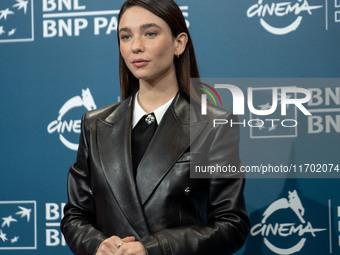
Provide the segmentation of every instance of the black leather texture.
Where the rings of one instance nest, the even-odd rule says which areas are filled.
[[[239,128],[222,125],[211,129],[213,117],[238,120],[230,112],[212,107],[208,107],[208,115],[201,117],[198,106],[195,110],[186,98],[178,93],[159,125],[140,163],[135,178],[132,169],[131,144],[131,132],[132,96],[120,103],[85,113],[82,119],[82,128],[76,162],[71,166],[68,176],[68,201],[61,224],[61,228],[67,242],[74,254],[95,254],[97,248],[103,240],[113,235],[122,237],[135,236],[144,246],[149,255],[225,255],[233,253],[242,247],[249,230],[249,222],[245,206],[243,191],[245,182],[245,178],[220,178],[198,179],[190,178],[190,163],[202,160],[213,164],[228,165],[239,165]]]

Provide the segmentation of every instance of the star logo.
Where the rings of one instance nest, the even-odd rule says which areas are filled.
[[[21,211],[15,213],[16,215],[20,215],[22,217],[20,218],[27,217],[27,222],[31,221],[30,220],[30,217],[31,209],[23,208],[25,207],[18,206],[19,209],[21,209]]]
[[[36,249],[37,245],[37,231],[36,208],[36,201],[0,201],[0,255],[2,250],[15,250]]]
[[[3,222],[1,226],[2,228],[6,226],[9,227],[10,227],[11,222],[17,222],[16,218],[15,220],[11,215],[7,217],[3,217],[2,220],[3,218]]]
[[[265,128],[262,124],[261,126],[261,123],[258,119],[257,122],[256,121],[255,125],[259,130],[261,130]]]
[[[15,34],[16,30],[17,29],[13,29],[8,32],[8,36],[11,36]]]
[[[19,238],[20,237],[16,236],[15,237],[11,239],[11,243],[15,243],[18,242]]]
[[[274,125],[268,128],[269,133],[270,132],[275,130],[277,126],[275,123]]]
[[[9,8],[8,8],[4,10],[0,10],[0,20],[2,19],[6,20],[8,15],[13,15],[14,13],[14,12],[9,10]]]
[[[4,242],[5,242],[9,239],[6,238],[6,234],[1,231],[3,230],[0,230],[0,239]]]
[[[267,110],[271,108],[271,105],[268,103],[260,105],[259,106],[262,111],[263,110]]]
[[[34,41],[34,0],[0,0],[0,43],[23,42],[27,42]]]
[[[15,0],[19,3],[13,5],[13,7],[17,7],[18,9],[19,10],[24,9],[24,13],[26,14],[27,10],[28,1],[20,0]]]

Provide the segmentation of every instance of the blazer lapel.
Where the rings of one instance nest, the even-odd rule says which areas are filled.
[[[169,107],[155,133],[137,169],[137,190],[139,194],[142,205],[145,204],[159,183],[179,158],[190,146],[190,140],[193,141],[199,134],[207,122],[196,122],[195,116],[189,116],[194,111],[190,111],[190,105],[179,93],[174,100],[173,104]]]
[[[127,219],[132,227],[140,237],[149,234],[148,226],[142,209],[136,189],[135,181],[133,175],[130,142],[131,130],[130,126],[131,114],[131,98],[122,102],[122,103],[112,114],[107,117],[105,121],[99,120],[97,122],[97,132],[99,153],[102,167],[110,188],[120,207],[124,215]]]

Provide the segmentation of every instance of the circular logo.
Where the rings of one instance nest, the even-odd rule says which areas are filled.
[[[305,221],[304,217],[305,210],[297,193],[296,190],[288,192],[288,199],[284,198],[279,199],[271,204],[263,213],[263,217],[261,222],[253,226],[250,232],[253,237],[260,234],[263,236],[264,244],[273,252],[277,254],[293,254],[297,252],[301,251],[305,244],[307,239],[305,234],[309,234],[314,237],[316,232],[324,231],[327,229],[314,229],[311,223]],[[268,223],[267,221],[269,217],[278,212],[285,209],[289,209],[296,215],[299,220],[299,224],[293,223]],[[299,240],[294,242],[296,243],[291,245],[290,244],[289,248],[285,248],[279,247],[271,242],[268,238],[269,235],[274,236],[279,236],[282,238],[287,238],[291,236],[298,236]],[[294,237],[293,241],[296,239]]]
[[[313,6],[309,5],[308,0],[297,0],[289,2],[285,1],[281,2],[267,2],[266,4],[264,0],[259,0],[257,3],[248,8],[247,13],[247,17],[250,18],[257,16],[259,18],[261,26],[267,31],[273,34],[278,35],[284,35],[296,30],[300,25],[303,18],[302,14],[307,13],[308,15],[312,15],[312,11],[324,7],[321,5]]]
[[[81,120],[77,119],[76,120],[72,119],[66,120],[65,116],[73,110],[73,109],[81,107],[85,107],[88,111],[96,109],[96,105],[90,92],[89,88],[82,90],[82,96],[77,96],[73,97],[66,102],[60,109],[58,118],[50,123],[47,128],[48,133],[52,134],[56,132],[59,134],[59,138],[62,143],[68,148],[76,151],[78,148],[78,143],[73,142],[68,138],[66,134],[72,133],[79,134],[81,130]]]

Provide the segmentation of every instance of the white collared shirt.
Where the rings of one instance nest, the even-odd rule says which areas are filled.
[[[147,114],[144,110],[140,105],[138,101],[138,92],[137,92],[134,99],[134,104],[132,120],[132,128],[134,128],[142,117]],[[164,104],[152,112],[154,113],[156,118],[157,124],[159,124],[163,117],[166,111],[172,102],[175,96],[174,97]]]

